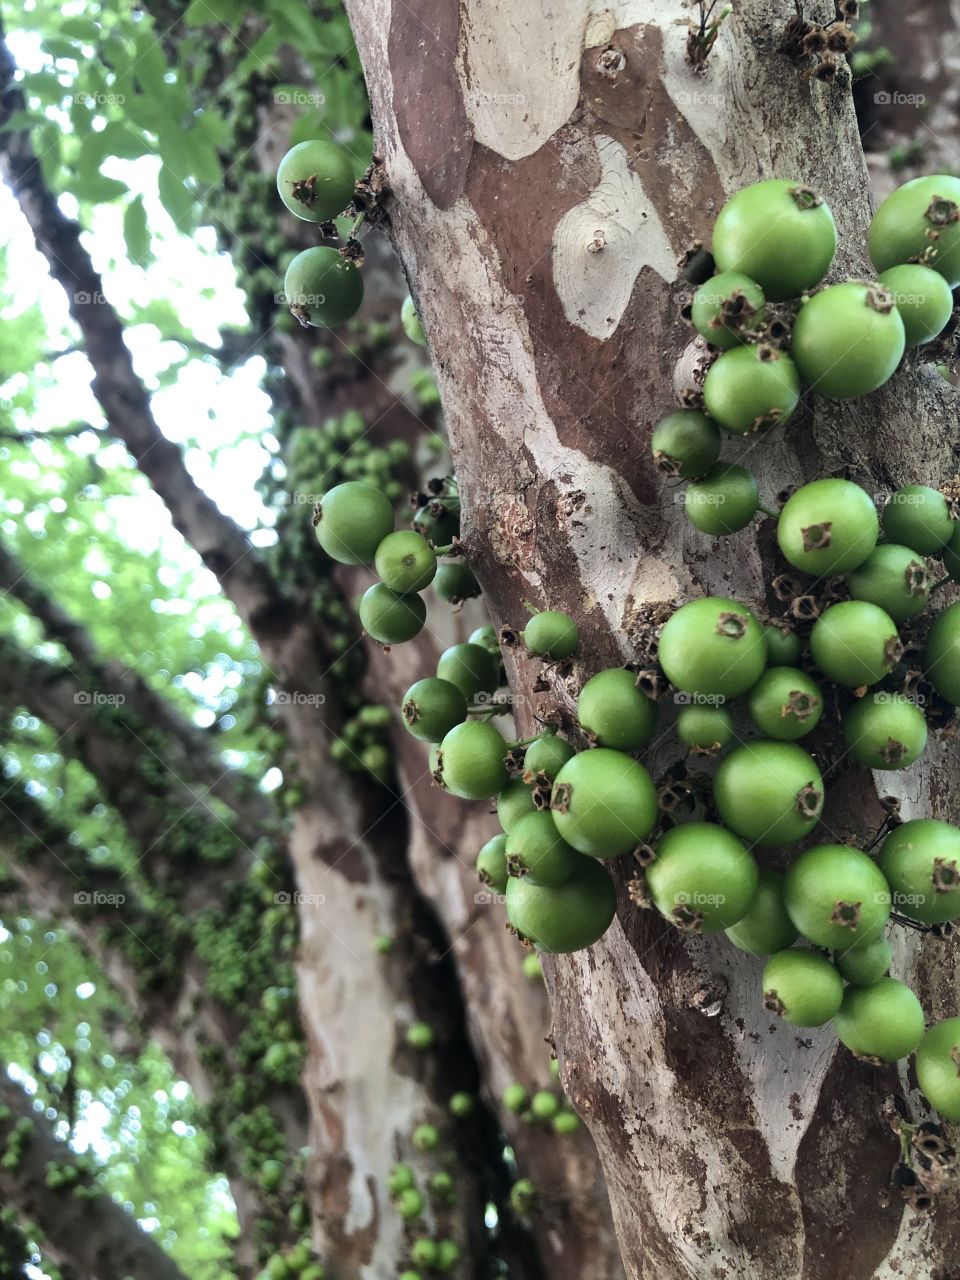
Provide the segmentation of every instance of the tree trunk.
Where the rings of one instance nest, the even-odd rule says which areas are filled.
[[[869,272],[864,235],[870,212],[866,171],[847,86],[810,79],[779,47],[793,4],[752,0],[726,21],[702,71],[690,66],[681,6],[628,0],[595,14],[587,3],[534,0],[346,0],[368,82],[389,189],[391,230],[426,328],[441,388],[465,508],[467,548],[496,624],[516,624],[524,602],[571,610],[582,627],[581,660],[570,679],[550,672],[551,696],[531,696],[535,664],[517,658],[512,673],[522,731],[556,706],[567,726],[581,680],[603,664],[638,656],[650,610],[702,592],[735,596],[770,613],[771,525],[713,544],[692,531],[653,470],[648,439],[703,353],[678,315],[685,295],[676,260],[696,240],[709,242],[712,221],[728,193],[762,177],[796,177],[820,189],[837,217],[841,248],[832,277]],[[627,1274],[669,1280],[734,1275],[766,1280],[945,1275],[960,1235],[943,1208],[918,1220],[888,1188],[898,1145],[879,1114],[885,1094],[903,1090],[918,1107],[905,1067],[880,1069],[855,1062],[825,1030],[799,1037],[759,1007],[759,964],[712,939],[685,942],[657,917],[630,904],[620,867],[620,918],[594,949],[546,962],[564,1083],[593,1131],[605,1169]],[[877,494],[906,481],[938,483],[957,468],[946,428],[955,420],[956,395],[934,372],[909,363],[880,393],[850,404],[812,403],[749,455],[767,500],[786,485],[842,470]],[[922,765],[879,782],[903,801],[903,816],[947,816],[958,792],[954,748],[932,740]],[[900,938],[893,972],[916,984],[929,1019],[953,1011],[943,991],[956,965],[937,945]],[[869,841],[881,814],[870,776],[844,767],[824,822],[836,835]],[[703,991],[725,993],[716,1018],[699,1013]]]

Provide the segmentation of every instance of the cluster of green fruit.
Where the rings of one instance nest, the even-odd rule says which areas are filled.
[[[669,414],[654,430],[652,445],[656,462],[667,474],[691,481],[685,495],[686,514],[697,530],[717,536],[738,532],[763,509],[754,475],[742,466],[720,462],[722,431],[741,437],[787,422],[797,407],[804,385],[831,400],[845,400],[868,394],[883,385],[897,369],[905,350],[929,342],[944,330],[953,312],[952,288],[960,282],[960,177],[934,176],[908,181],[880,204],[869,229],[869,252],[878,275],[874,280],[841,282],[819,288],[833,260],[838,241],[832,213],[819,194],[798,182],[776,179],[755,183],[730,198],[717,216],[711,254],[699,253],[689,267],[699,282],[690,307],[690,318],[715,355],[702,383],[703,410],[689,408]]]
[[[340,736],[331,744],[330,755],[338,764],[351,771],[368,773],[379,782],[387,782],[391,776],[393,769],[392,756],[388,743],[388,731],[393,719],[390,709],[382,704],[368,704],[361,707],[358,712],[344,723]]]
[[[501,1101],[505,1109],[519,1116],[524,1123],[532,1126],[549,1125],[556,1134],[564,1135],[576,1132],[580,1125],[579,1117],[567,1104],[564,1094],[558,1095],[548,1088],[529,1089],[521,1082],[514,1082],[504,1090]],[[558,1074],[558,1062],[554,1057],[551,1061],[551,1074],[556,1078]]]
[[[390,500],[380,488],[361,482],[345,482],[328,491],[316,506],[313,519],[317,540],[331,558],[343,564],[374,566],[380,579],[360,597],[358,612],[365,632],[384,647],[412,640],[424,626],[427,608],[421,593],[432,584],[440,599],[456,604],[479,593],[480,588],[470,568],[457,554],[456,538],[459,532],[459,496],[454,479],[432,482],[433,491],[415,511],[412,530],[394,530],[395,516]],[[452,557],[441,563],[440,556]]]
[[[256,1280],[326,1280],[327,1273],[325,1269],[316,1259],[308,1240],[303,1240],[284,1252],[273,1254]]]
[[[457,1202],[456,1181],[447,1169],[437,1169],[427,1177],[425,1192],[418,1184],[414,1170],[409,1163],[398,1163],[393,1166],[387,1181],[387,1186],[394,1208],[411,1230],[417,1229],[429,1204],[436,1219],[446,1214]],[[410,1240],[408,1255],[410,1264],[419,1270],[404,1270],[400,1280],[421,1280],[419,1269],[441,1273],[451,1272],[460,1260],[460,1249],[454,1240],[418,1235]],[[434,1152],[440,1144],[440,1134],[434,1125],[421,1125],[413,1133],[413,1145],[422,1152]],[[459,1119],[468,1116],[473,1112],[473,1098],[467,1094],[454,1094],[450,1101],[450,1112]]]
[[[342,147],[328,141],[312,140],[298,143],[285,154],[278,167],[277,188],[284,205],[299,219],[327,227],[353,200],[356,177],[351,158]],[[284,279],[283,294],[292,314],[304,326],[337,326],[351,318],[360,307],[363,296],[362,277],[354,262],[332,246],[314,246],[298,253],[288,265]]]
[[[412,459],[412,449],[407,441],[397,438],[379,447],[366,438],[368,429],[362,413],[350,409],[341,418],[328,418],[320,428],[300,427],[293,434],[288,457],[287,489],[293,493],[308,492],[318,476],[323,476],[325,486],[331,488],[344,481],[361,481],[379,488],[394,505],[400,503],[409,492],[409,484],[404,482],[404,474]]]

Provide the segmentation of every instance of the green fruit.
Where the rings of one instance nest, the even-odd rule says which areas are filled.
[[[549,1090],[538,1090],[531,1100],[531,1110],[538,1119],[548,1120],[557,1114],[560,1108],[560,1102]]]
[[[879,857],[879,865],[890,886],[894,911],[926,924],[942,924],[960,917],[960,829],[944,821],[933,819],[913,819],[895,828],[882,845]]]
[[[526,1109],[528,1098],[527,1089],[521,1083],[513,1083],[506,1088],[502,1096],[502,1103],[507,1110],[517,1114]]]
[[[408,294],[403,303],[401,309],[401,323],[406,336],[417,345],[426,346],[426,338],[424,329],[412,297]]]
[[[767,665],[771,667],[795,667],[799,661],[802,653],[802,642],[795,632],[788,627],[778,623],[764,627],[764,635],[767,657]]]
[[[404,725],[412,735],[421,740],[431,742],[439,741],[453,728],[467,719],[467,705],[465,696],[459,687],[449,681],[436,677],[428,677],[416,682],[406,691],[401,707],[401,715]]]
[[[476,1101],[472,1094],[464,1092],[457,1092],[451,1096],[448,1104],[451,1114],[458,1118],[467,1118],[472,1115],[475,1109]],[[441,1175],[434,1175],[434,1179],[431,1179],[431,1186],[433,1190],[434,1180]],[[452,1189],[452,1179],[449,1185]]]
[[[433,1124],[422,1124],[415,1128],[411,1136],[412,1145],[418,1150],[425,1152],[435,1150],[440,1141],[440,1132]]]
[[[509,832],[520,819],[536,811],[532,788],[520,779],[512,778],[504,787],[497,799],[497,815],[504,832]]]
[[[919,1044],[924,1032],[924,1018],[922,1006],[911,989],[897,980],[886,977],[867,987],[849,986],[845,992],[842,1005],[834,1020],[836,1031],[842,1043],[858,1057],[877,1062],[894,1062],[910,1054]]]
[[[525,956],[522,963],[522,971],[525,978],[532,982],[542,980],[543,975],[542,966],[538,955],[532,953]]]
[[[454,795],[468,799],[483,799],[499,793],[507,782],[506,759],[507,745],[499,731],[491,724],[481,721],[468,721],[454,727],[443,739],[440,745],[439,771],[443,787]]]
[[[766,652],[762,629],[749,609],[733,600],[717,597],[704,597],[685,604],[672,615],[663,628],[659,640],[659,661],[669,681],[678,689],[690,694],[723,698],[733,698],[743,693],[757,681],[765,665]]]
[[[888,541],[905,546],[922,555],[937,555],[950,540],[956,527],[946,497],[938,490],[922,485],[907,485],[894,492],[883,510],[881,521],[884,534]]]
[[[554,733],[545,733],[527,747],[524,757],[524,781],[531,781],[541,775],[551,782],[562,767],[576,753],[572,745]]]
[[[752,473],[740,466],[717,463],[703,478],[688,485],[684,500],[684,511],[691,524],[700,531],[712,536],[724,536],[741,530],[752,521],[759,507],[759,492],[756,480]]]
[[[393,529],[394,515],[392,505],[379,488],[359,482],[347,482],[334,487],[325,494],[318,505],[314,518],[316,536],[323,550],[333,559],[344,564],[369,565],[374,562],[377,548]]]
[[[439,566],[434,583],[434,588],[440,599],[452,604],[457,604],[467,599],[474,598],[481,594],[481,587],[468,564],[459,558],[453,561],[444,562]]]
[[[576,871],[560,885],[553,887],[534,884],[529,877],[509,877],[506,893],[508,920],[521,936],[534,943],[540,950],[552,953],[569,953],[591,946],[603,935],[613,919],[616,907],[616,894],[612,880],[601,864],[584,858]]]
[[[770,301],[783,301],[815,287],[827,273],[836,249],[836,229],[831,211],[822,198],[798,181],[771,179],[747,186],[730,198],[720,211],[714,226],[712,248],[715,263],[722,272],[741,272],[757,283]]]
[[[837,1014],[843,999],[843,983],[838,972],[828,959],[818,952],[792,948],[780,951],[770,957],[765,966],[762,979],[765,1007],[794,1025],[805,1027],[822,1026]]]
[[[422,1215],[424,1207],[424,1199],[421,1193],[412,1187],[401,1191],[397,1194],[396,1203],[397,1212],[405,1220],[414,1220]]]
[[[923,661],[927,678],[939,695],[955,706],[960,705],[960,602],[956,602],[938,614],[929,630],[923,654]]]
[[[890,890],[883,873],[865,853],[846,845],[824,844],[805,850],[785,872],[784,901],[788,914],[799,931],[814,944],[840,952],[872,942],[883,935],[891,909]]]
[[[622,668],[611,668],[600,672],[587,681],[580,693],[577,706],[578,719],[582,728],[598,745],[625,751],[635,751],[649,742],[655,730],[658,718],[658,706],[637,689],[635,673]]]
[[[580,1128],[580,1122],[579,1118],[574,1112],[567,1110],[560,1110],[553,1118],[552,1123],[552,1127],[555,1132],[560,1135],[566,1135],[574,1133]]]
[[[943,564],[950,578],[955,582],[960,582],[960,522],[955,522],[954,530],[949,543],[942,549]]]
[[[438,1246],[436,1242],[426,1237],[421,1237],[413,1241],[410,1248],[410,1260],[415,1265],[433,1269],[438,1260]]]
[[[317,223],[333,219],[343,211],[353,197],[355,182],[353,164],[347,152],[336,144],[319,140],[309,140],[297,144],[288,151],[280,162],[277,174],[277,189],[286,208],[300,219]]]
[[[960,1120],[960,1018],[950,1018],[937,1023],[926,1032],[917,1048],[915,1063],[918,1085],[930,1104],[944,1119],[954,1122]]]
[[[741,841],[721,826],[704,822],[691,822],[674,827],[663,835],[657,844],[655,858],[646,868],[646,881],[656,907],[669,920],[683,930],[699,933],[711,933],[733,926],[747,913],[757,891],[758,871],[756,862]]]
[[[753,280],[738,272],[726,272],[714,276],[699,287],[694,296],[691,309],[692,322],[699,333],[710,345],[724,349],[743,343],[762,315],[766,300],[762,289]]]
[[[469,642],[485,648],[499,660],[501,654],[499,642],[495,629],[489,624],[475,629],[469,636]]]
[[[823,784],[819,770],[811,756],[796,744],[759,739],[739,745],[721,761],[714,776],[713,792],[718,811],[723,822],[745,840],[763,847],[792,843],[808,835],[818,821],[823,806]]]
[[[705,753],[714,753],[729,744],[734,734],[733,718],[725,707],[694,703],[681,706],[677,714],[676,728],[679,739],[687,746]]]
[[[491,887],[498,893],[504,893],[506,889],[508,871],[506,857],[506,836],[501,834],[487,841],[480,850],[476,862],[476,871],[481,882]]]
[[[560,660],[568,658],[575,650],[579,641],[579,634],[576,624],[567,614],[557,611],[545,611],[536,614],[532,617],[521,634],[526,648],[531,655],[543,657],[552,660]]]
[[[402,1191],[415,1187],[415,1179],[413,1171],[408,1164],[394,1164],[388,1179],[388,1189],[392,1195],[399,1195]]]
[[[536,1208],[538,1200],[537,1190],[533,1182],[529,1179],[523,1178],[515,1182],[511,1188],[509,1196],[511,1207],[517,1214],[524,1215]]]
[[[888,542],[875,547],[867,559],[847,576],[847,585],[853,598],[877,605],[897,623],[907,621],[923,609],[929,597],[932,580],[923,561],[908,547]]]
[[[779,423],[786,423],[796,408],[801,392],[800,376],[793,359],[769,344],[736,347],[723,353],[711,366],[704,381],[703,393],[706,410],[717,423],[731,433],[741,436],[766,430]]]
[[[333,247],[315,246],[298,253],[286,270],[283,288],[284,297],[291,312],[303,326],[325,327],[341,325],[356,313],[363,299],[363,279],[360,272]]]
[[[377,548],[374,562],[376,571],[385,586],[400,594],[423,591],[432,582],[437,572],[437,560],[434,550],[421,535],[411,530],[401,530],[387,535]]]
[[[630,851],[652,833],[657,817],[656,790],[647,771],[630,757],[614,750],[601,748],[580,753],[565,764],[556,777],[551,798],[553,819],[562,838],[580,852],[596,858],[613,857]]]
[[[672,477],[688,479],[704,475],[719,458],[721,450],[721,434],[716,424],[704,414],[696,410],[683,409],[672,412],[658,423],[651,436],[651,446],[655,463],[663,473]]]
[[[406,1034],[406,1042],[410,1047],[420,1051],[427,1051],[435,1045],[435,1034],[433,1030],[426,1022],[415,1022],[408,1027]]]
[[[834,963],[843,978],[852,985],[861,986],[868,986],[878,981],[888,972],[892,959],[892,948],[885,937],[878,937],[869,943],[834,953]]]
[[[791,352],[802,379],[816,391],[829,399],[844,400],[869,394],[888,381],[902,358],[905,347],[904,323],[890,293],[879,285],[848,282],[828,287],[803,302],[794,323],[791,341]]]
[[[392,591],[380,582],[369,588],[362,596],[359,607],[359,617],[364,630],[377,642],[384,645],[391,645],[408,641],[418,634],[423,627],[426,615],[426,607],[421,597],[415,594],[401,595]]]
[[[260,1166],[260,1183],[263,1188],[268,1191],[276,1190],[282,1182],[284,1170],[282,1162],[278,1160],[267,1160]]]
[[[879,531],[879,521],[873,501],[860,486],[846,480],[824,479],[803,486],[790,497],[780,513],[777,530],[778,545],[785,558],[794,567],[817,577],[849,572],[863,563],[875,548]]]
[[[867,694],[847,711],[843,718],[843,733],[846,746],[857,762],[873,770],[897,770],[907,768],[923,753],[927,739],[927,725],[922,711],[903,694],[882,691]]]
[[[459,504],[454,509],[449,502],[437,499],[429,502],[415,511],[412,523],[414,530],[421,534],[437,547],[447,546],[460,531]]]
[[[943,276],[949,286],[954,287],[960,282],[960,179],[954,176],[934,175],[915,179],[902,185],[882,201],[870,225],[868,241],[870,256],[877,271],[882,272],[893,266],[919,261]]]
[[[508,870],[511,875],[528,877],[535,884],[553,886],[561,884],[577,871],[582,861],[579,854],[561,838],[550,812],[536,811],[523,816],[506,834],[506,853]]]
[[[879,281],[891,294],[904,325],[907,347],[916,347],[932,340],[942,331],[950,319],[953,309],[953,299],[950,287],[942,276],[929,267],[909,263],[889,268],[879,276]]]
[[[500,682],[499,663],[488,650],[476,644],[466,642],[453,645],[442,653],[437,665],[437,676],[448,681],[460,689],[466,699],[470,700],[480,694],[490,694],[496,690]]]
[[[422,1280],[421,1274],[418,1272],[410,1270],[405,1270],[404,1272],[400,1273],[399,1280]]]
[[[818,723],[823,711],[823,699],[817,684],[802,671],[787,667],[772,667],[765,672],[748,693],[748,708],[751,719],[760,733],[769,738],[788,741],[796,740],[808,734]]]
[[[829,679],[847,688],[858,688],[874,684],[888,674],[900,659],[901,647],[896,627],[892,619],[878,606],[862,601],[845,601],[828,607],[815,623],[810,635],[810,652],[817,667]]]
[[[460,1259],[461,1253],[459,1246],[452,1240],[442,1240],[438,1242],[437,1257],[435,1264],[435,1269],[441,1272],[449,1272],[454,1268]]]
[[[757,891],[745,915],[735,924],[725,930],[727,938],[739,949],[757,956],[771,955],[792,946],[798,935],[786,911],[783,899],[783,877],[780,872],[761,866],[758,875]]]

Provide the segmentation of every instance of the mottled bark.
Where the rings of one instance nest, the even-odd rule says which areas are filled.
[[[462,5],[453,0],[348,0],[390,185],[391,228],[429,336],[465,502],[468,549],[497,624],[516,622],[524,600],[573,611],[584,635],[580,661],[569,679],[552,677],[552,695],[531,697],[533,663],[513,664],[522,729],[555,703],[568,721],[580,681],[605,662],[637,655],[644,610],[703,592],[735,595],[769,612],[770,524],[717,544],[692,531],[654,471],[648,444],[651,425],[672,406],[699,350],[679,316],[683,293],[675,259],[696,239],[709,241],[712,220],[727,194],[763,176],[797,177],[821,189],[837,216],[842,245],[832,276],[869,271],[863,237],[870,214],[868,183],[848,90],[810,80],[778,47],[793,4],[753,0],[728,19],[701,75],[690,68],[681,7],[630,0],[594,14],[587,3],[516,0]],[[618,920],[597,947],[546,963],[565,1084],[590,1125],[603,1159],[628,1275],[669,1280],[734,1275],[766,1280],[945,1275],[959,1245],[949,1206],[917,1220],[887,1188],[897,1146],[878,1115],[884,1094],[902,1090],[918,1106],[907,1071],[858,1064],[824,1031],[799,1037],[762,1013],[758,965],[719,941],[684,942],[659,919],[626,900],[624,866]],[[810,400],[785,430],[747,449],[767,500],[787,484],[842,470],[878,493],[901,481],[938,482],[954,471],[955,394],[912,359],[887,387],[867,399],[838,406]],[[949,814],[958,789],[954,746],[933,740],[920,766],[879,784],[902,798],[904,816]],[[900,936],[894,973],[916,981],[930,1018],[952,1010],[951,952]],[[876,829],[878,809],[869,776],[852,775],[845,804],[825,821],[864,840]],[[718,1017],[706,1018],[695,1006],[703,988],[726,990]]]

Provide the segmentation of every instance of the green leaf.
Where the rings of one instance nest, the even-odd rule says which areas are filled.
[[[124,213],[123,225],[124,237],[128,256],[133,263],[143,266],[150,255],[151,240],[146,213],[142,197],[138,196],[127,204]]]
[[[79,172],[69,180],[67,189],[77,200],[94,204],[109,203],[127,194],[128,189],[126,184],[97,172]]]
[[[59,29],[62,34],[72,39],[89,44],[96,44],[100,37],[100,25],[91,18],[77,16],[64,19],[59,23]]]
[[[158,194],[165,209],[180,229],[185,229],[191,223],[194,203],[194,196],[185,185],[183,180],[165,162],[161,167],[158,179]]]
[[[186,131],[180,136],[189,172],[202,184],[209,185],[217,183],[222,176],[222,169],[216,150],[202,137],[199,129],[195,128]]]
[[[202,26],[216,23],[227,24],[236,11],[236,7],[231,0],[192,0],[185,15],[186,25],[195,26]]]

